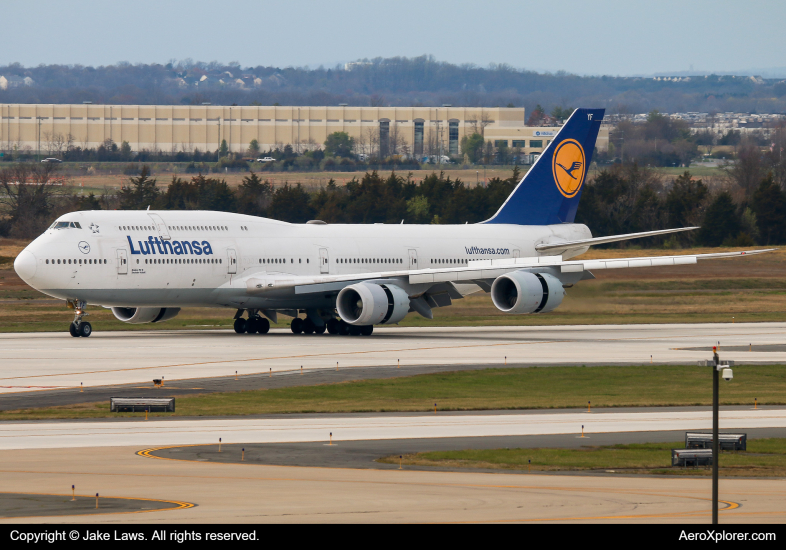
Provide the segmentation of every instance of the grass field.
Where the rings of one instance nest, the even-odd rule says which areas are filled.
[[[432,411],[435,402],[441,411],[570,408],[584,408],[590,400],[593,407],[710,405],[712,398],[707,367],[646,365],[633,367],[558,367],[515,369],[510,368],[428,374],[384,380],[372,380],[265,390],[217,393],[177,398],[176,416],[220,416],[282,413],[420,411]],[[761,405],[786,404],[786,366],[746,366],[735,370],[734,381],[723,386],[720,403],[727,405],[752,404],[755,397]],[[110,413],[108,402],[63,407],[0,412],[0,420],[11,420],[137,416],[141,414]]]
[[[610,446],[587,446],[575,449],[540,448],[530,449],[502,449],[429,452],[404,455],[402,461],[406,465],[458,468],[504,469],[542,471],[610,471],[628,474],[711,475],[711,467],[693,468],[671,467],[671,449],[684,448],[684,441],[678,442],[616,445]],[[747,451],[723,452],[719,460],[719,475],[723,477],[786,477],[786,438],[772,438],[747,441]],[[380,462],[399,464],[399,456],[392,456],[379,459]]]
[[[366,172],[359,172],[259,172],[260,177],[269,181],[276,187],[282,186],[287,182],[293,184],[300,183],[308,190],[315,190],[326,185],[331,178],[339,185],[343,185],[355,178],[362,179]],[[122,174],[122,164],[114,173],[88,174],[75,174],[67,176],[69,187],[73,187],[75,192],[87,194],[91,192],[97,195],[104,193],[113,194],[123,185],[127,185],[130,176]],[[463,169],[455,166],[444,166],[444,175],[453,179],[460,179],[468,185],[473,186],[480,182],[497,177],[504,179],[510,177],[513,172],[513,167],[475,167]],[[186,179],[196,175],[183,172],[185,164],[166,171],[153,173],[159,187],[166,188],[174,174]],[[244,177],[249,176],[248,172],[208,174],[208,176],[224,179],[232,189],[240,185]],[[405,177],[409,174],[416,183],[433,173],[440,174],[439,166],[423,170],[400,170],[395,172]],[[390,169],[377,172],[384,177],[390,176]],[[520,167],[523,173],[528,167]]]
[[[743,258],[702,261],[695,265],[597,271],[595,280],[584,281],[569,289],[562,305],[554,311],[544,315],[506,315],[496,309],[487,294],[479,293],[454,302],[451,307],[435,309],[433,321],[411,313],[401,322],[401,326],[463,326],[664,323],[786,321],[786,249],[773,253]],[[27,242],[0,239],[0,332],[66,331],[73,315],[63,301],[54,300],[30,288],[17,277],[11,263]],[[116,320],[109,310],[91,306],[89,319],[96,330],[138,330],[230,328],[234,311],[220,308],[185,308],[176,319],[159,324],[129,325]],[[629,248],[625,249],[593,249],[582,258],[603,258],[730,251],[734,248],[675,250]],[[278,327],[287,327],[290,319],[282,316]]]

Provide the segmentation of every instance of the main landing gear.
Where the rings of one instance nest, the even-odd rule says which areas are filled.
[[[294,334],[322,334],[326,331],[332,335],[371,335],[373,331],[373,325],[361,326],[357,326],[351,325],[342,320],[334,319],[329,319],[322,327],[318,327],[308,318],[304,319],[298,318],[294,318],[291,324],[291,329]]]
[[[69,307],[73,307],[74,311],[74,321],[69,326],[69,332],[72,337],[89,337],[92,333],[92,327],[90,323],[81,319],[89,314],[85,311],[86,303],[83,301],[76,300],[72,302],[68,302]]]
[[[239,316],[235,319],[233,327],[236,333],[240,334],[244,333],[251,334],[265,334],[269,332],[270,326],[268,319],[260,316],[254,310],[249,310],[249,318],[245,319]],[[242,311],[239,311],[240,315],[242,315]]]

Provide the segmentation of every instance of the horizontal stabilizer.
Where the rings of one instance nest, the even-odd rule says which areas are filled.
[[[678,228],[626,234],[603,237],[553,243],[545,243],[536,245],[535,248],[538,252],[560,249],[570,249],[622,241],[634,239],[676,233],[698,229],[700,227],[687,227],[683,228]]]

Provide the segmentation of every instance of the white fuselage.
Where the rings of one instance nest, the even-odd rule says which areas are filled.
[[[589,228],[579,224],[532,226],[496,224],[450,225],[395,225],[293,224],[238,214],[208,211],[82,211],[59,217],[60,226],[69,221],[70,227],[56,228],[57,222],[20,253],[14,267],[29,285],[51,296],[99,305],[127,307],[148,306],[172,307],[201,306],[272,309],[335,307],[335,295],[316,292],[268,297],[250,295],[246,285],[247,279],[357,274],[361,280],[366,273],[412,271],[465,265],[471,260],[537,257],[536,243],[590,238]]]

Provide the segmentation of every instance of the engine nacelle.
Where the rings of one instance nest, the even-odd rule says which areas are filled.
[[[110,309],[118,320],[132,324],[154,323],[161,322],[174,318],[180,312],[180,308],[136,308],[114,307]]]
[[[565,293],[562,283],[554,276],[544,273],[534,273],[523,271],[516,271],[499,277],[493,282],[491,290],[491,297],[494,304],[501,312],[516,314],[524,314],[546,312],[553,310],[561,304]]]
[[[352,325],[361,326],[379,324],[395,324],[405,317],[410,307],[409,295],[402,289],[394,285],[367,283],[359,283],[343,288],[338,294],[336,304],[338,313],[342,320]]]

